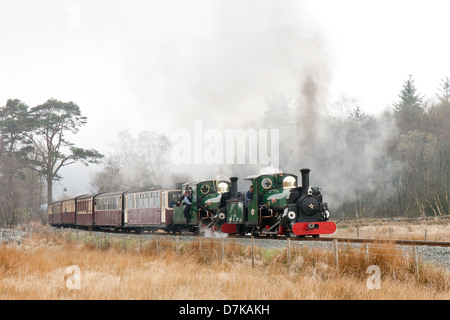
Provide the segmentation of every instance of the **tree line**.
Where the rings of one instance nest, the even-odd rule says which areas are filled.
[[[312,169],[311,175],[312,183],[323,188],[325,198],[334,212],[335,216],[352,218],[402,216],[410,217],[427,216],[441,216],[449,214],[450,199],[450,82],[449,77],[441,81],[434,97],[427,99],[419,93],[413,77],[409,76],[404,82],[398,95],[398,100],[378,116],[367,115],[363,107],[356,99],[344,97],[325,110],[313,110],[317,105],[307,105],[297,101],[291,109],[292,101],[281,95],[268,99],[268,107],[261,123],[265,127],[271,126],[280,128],[280,167],[297,172],[299,167],[308,167]]]
[[[450,82],[448,78],[442,80],[435,99],[428,102],[419,93],[415,86],[412,75],[405,82],[399,96],[399,101],[394,104],[394,115],[398,129],[398,135],[391,140],[387,155],[397,160],[401,165],[399,171],[395,177],[396,181],[395,197],[391,200],[392,206],[411,216],[422,216],[431,215],[438,216],[448,214],[450,205],[450,87]]]

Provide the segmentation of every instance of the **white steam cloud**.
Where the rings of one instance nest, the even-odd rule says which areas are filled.
[[[123,49],[120,54],[128,62],[122,72],[122,81],[132,97],[141,104],[146,116],[135,121],[147,121],[150,129],[170,135],[176,128],[191,130],[195,121],[202,121],[205,129],[218,129],[225,133],[225,129],[279,129],[280,153],[280,167],[271,169],[299,175],[298,169],[311,168],[311,184],[322,187],[327,201],[333,210],[348,200],[356,200],[361,194],[376,190],[387,190],[382,194],[372,194],[381,199],[388,196],[389,182],[386,177],[396,170],[396,163],[386,163],[383,150],[397,128],[388,117],[378,119],[368,118],[351,124],[347,119],[333,117],[328,89],[333,79],[333,56],[326,38],[315,25],[300,2],[287,0],[275,1],[250,0],[246,1],[177,1],[161,2],[149,20],[140,19],[123,34]],[[193,164],[170,166],[168,171],[175,173],[176,179],[201,179],[239,177],[240,188],[249,186],[242,181],[245,176],[267,171],[266,166],[247,164],[226,164],[198,165]]]

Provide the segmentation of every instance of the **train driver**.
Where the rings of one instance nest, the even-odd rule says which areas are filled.
[[[252,200],[254,188],[253,189],[253,185],[251,185],[249,190],[246,192],[245,197],[245,207],[247,208],[249,202]]]
[[[183,201],[185,205],[185,207],[183,211],[184,216],[186,219],[186,225],[188,225],[189,221],[190,208],[192,203],[192,197],[191,193],[189,189],[186,189],[184,193],[183,194]]]

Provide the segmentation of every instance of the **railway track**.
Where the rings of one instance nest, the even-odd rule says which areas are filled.
[[[285,248],[290,245],[301,246],[307,248],[322,248],[327,250],[335,248],[333,241],[337,242],[344,246],[361,247],[359,246],[376,247],[385,244],[395,244],[395,246],[401,248],[401,251],[413,255],[417,252],[419,259],[435,265],[442,266],[445,270],[450,270],[450,262],[449,257],[450,251],[450,241],[444,241],[407,240],[369,239],[345,238],[326,237],[318,238],[307,237],[303,238],[278,236],[255,236],[253,242],[251,235],[242,236],[219,233],[203,234],[202,241],[211,241],[222,243],[222,248],[227,242],[239,243],[245,246],[256,244],[254,245],[267,249],[274,249]],[[106,237],[114,237],[123,238],[124,248],[127,239],[134,238],[141,241],[152,240],[156,237],[163,239],[170,239],[176,242],[190,242],[198,240],[202,234],[182,233],[170,234],[160,231],[153,233],[113,232],[105,230],[99,231],[91,231],[80,229],[69,229],[72,237],[79,238],[79,233],[87,233],[94,235],[96,246],[98,240],[101,244],[104,235],[106,244]],[[56,232],[66,232],[68,230],[52,228]],[[81,235],[80,237],[86,239],[86,236]],[[293,242],[287,242],[288,239]]]
[[[431,246],[450,247],[450,241],[437,241],[415,240],[389,239],[380,239],[342,238],[325,237],[321,238],[310,238],[306,237],[302,238],[293,237],[290,241],[305,241],[328,242],[332,242],[335,240],[342,243],[353,243],[368,244],[372,243],[387,244],[392,243],[398,245],[425,246]],[[263,236],[258,238],[264,238]],[[285,238],[279,238],[282,239],[287,239]],[[271,239],[276,239],[275,237]]]
[[[308,237],[290,237],[291,241],[299,241],[322,242],[332,242],[335,240],[340,243],[348,243],[371,244],[375,243],[380,244],[389,244],[413,246],[427,246],[450,247],[450,241],[440,241],[418,240],[390,239],[380,239],[358,238],[347,238],[325,237],[320,238]],[[116,234],[123,234],[137,236],[171,236],[164,232],[146,233],[141,233],[137,234],[133,232],[128,232],[120,231],[122,232],[103,230],[94,232],[104,232]],[[257,239],[263,240],[266,239],[284,241],[288,238],[282,236],[274,237],[266,236],[253,236]],[[238,235],[222,234],[224,235],[229,238],[244,239],[251,239],[251,235]],[[178,233],[172,236],[179,235],[189,237],[198,237],[202,234],[195,235],[191,233]],[[223,235],[219,232],[217,236],[211,238],[219,238]],[[71,229],[73,230],[88,231],[83,229]]]

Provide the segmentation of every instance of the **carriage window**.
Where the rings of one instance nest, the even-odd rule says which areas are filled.
[[[142,194],[138,194],[137,197],[136,201],[137,199],[136,208],[140,209],[138,208],[142,208],[142,201],[143,203],[142,198]]]
[[[114,210],[119,208],[119,201],[118,197],[108,197],[110,198],[99,199],[99,203],[98,208],[100,210]]]
[[[144,195],[143,193],[143,207],[146,208],[148,207],[148,196],[146,192]]]
[[[181,196],[180,192],[179,191],[175,191],[173,192],[169,192],[168,195],[168,204],[167,204],[169,208],[173,208],[174,206],[177,202]]]
[[[149,206],[150,208],[154,208],[154,200],[153,195],[150,199],[149,197]]]

